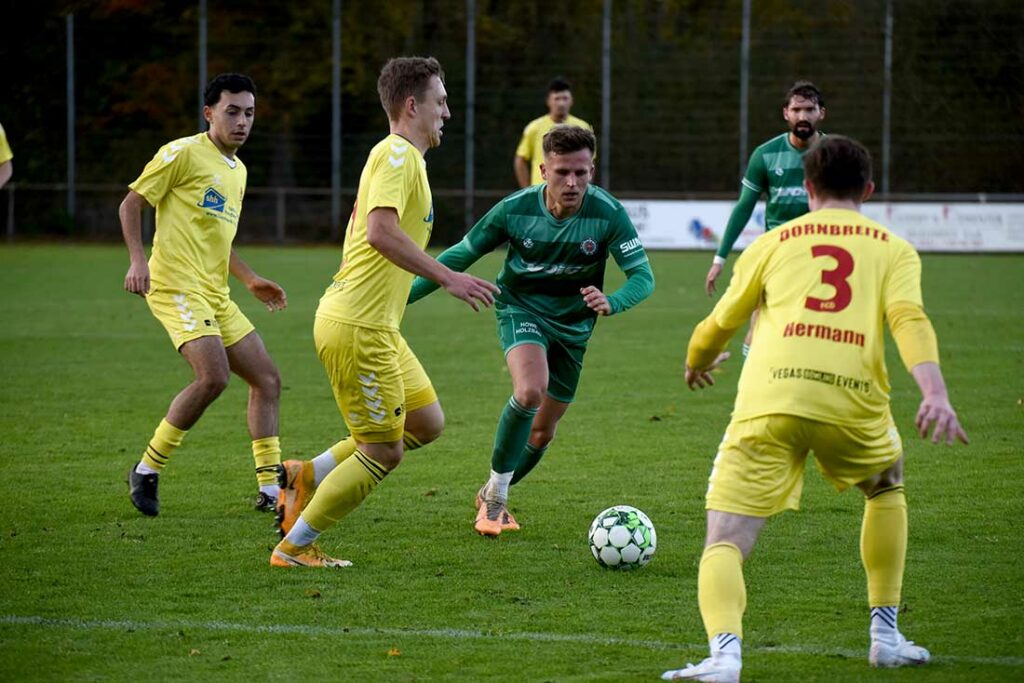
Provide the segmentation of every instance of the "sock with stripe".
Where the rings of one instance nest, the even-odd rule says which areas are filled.
[[[335,444],[312,460],[314,471],[314,485],[319,486],[330,472],[339,464],[349,458],[356,451],[357,445],[354,437],[350,436]],[[409,451],[420,448],[424,445],[407,431],[403,436],[404,450]]]
[[[533,420],[539,408],[526,408],[520,405],[513,396],[509,399],[502,412],[497,428],[491,462],[491,485],[503,488],[499,495],[503,500],[507,498],[508,484],[524,452],[531,430]],[[495,475],[502,475],[499,480],[495,480]]]
[[[900,603],[908,534],[907,505],[903,486],[896,486],[877,493],[866,499],[860,541],[861,556],[867,577],[868,598],[871,609],[871,638],[878,636],[891,637],[896,633],[896,612]]]
[[[701,615],[710,643],[719,635],[728,633],[742,639],[742,619],[746,605],[746,594],[742,568],[742,554],[736,545],[729,543],[716,543],[705,548],[700,563],[698,578],[698,598]]]
[[[324,479],[302,514],[302,518],[313,528],[322,532],[343,518],[363,502],[389,472],[384,467],[356,449],[352,456],[336,466]]]
[[[252,440],[252,450],[255,463],[256,476],[260,491],[275,498],[279,496],[278,475],[281,459],[281,450],[279,436],[271,436]]]
[[[733,633],[718,633],[709,641],[710,649],[710,654],[715,658],[725,655],[741,658],[741,640],[739,636]]]
[[[515,485],[529,474],[538,463],[546,452],[548,445],[538,447],[528,442],[512,477],[510,484]]]
[[[136,467],[136,473],[145,474],[159,473],[167,463],[174,450],[180,446],[188,430],[182,430],[170,424],[167,420],[163,419],[158,426],[143,455],[141,460]]]

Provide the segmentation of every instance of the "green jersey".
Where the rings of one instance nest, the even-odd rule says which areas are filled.
[[[439,256],[438,260],[459,272],[503,243],[508,244],[505,262],[496,282],[502,291],[496,297],[496,312],[500,315],[505,311],[526,311],[541,319],[552,332],[572,343],[582,343],[589,339],[594,327],[597,314],[587,307],[580,290],[591,285],[602,290],[607,259],[610,255],[629,278],[620,290],[607,297],[613,314],[629,308],[648,296],[653,289],[653,279],[643,245],[623,206],[605,190],[593,185],[589,186],[578,211],[564,220],[555,219],[544,205],[544,184],[521,190],[498,202],[470,231],[462,241]],[[436,284],[418,277],[411,288],[410,303],[438,288]]]
[[[803,186],[804,176],[802,157],[805,151],[794,147],[789,140],[788,131],[765,142],[754,150],[750,157],[742,185],[758,194],[767,193],[765,217],[766,231],[809,212],[807,193]]]

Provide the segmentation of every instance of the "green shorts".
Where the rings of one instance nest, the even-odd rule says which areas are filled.
[[[497,313],[497,328],[499,340],[506,356],[512,348],[525,344],[535,344],[543,347],[546,351],[549,376],[547,394],[554,400],[565,403],[571,403],[574,399],[581,373],[587,345],[569,342],[553,332],[544,322],[542,318],[520,310],[505,309]]]

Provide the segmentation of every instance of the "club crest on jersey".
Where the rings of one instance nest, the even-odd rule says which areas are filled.
[[[595,254],[598,248],[597,242],[592,238],[588,237],[580,243],[580,251],[585,255],[589,256]]]
[[[784,172],[784,171],[781,167],[777,167],[773,170],[777,176],[782,176]]]
[[[522,246],[527,249],[533,248],[534,244],[534,243],[532,239],[528,237],[522,241]]]
[[[206,189],[202,199],[197,205],[205,209],[209,209],[223,213],[225,209],[226,198],[212,186]]]

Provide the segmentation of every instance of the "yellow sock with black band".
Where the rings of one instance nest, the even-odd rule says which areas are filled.
[[[166,465],[175,449],[180,446],[188,430],[179,429],[163,419],[159,424],[142,457],[140,464],[146,473],[160,472]]]
[[[252,440],[252,449],[255,466],[256,477],[260,490],[276,497],[278,486],[278,473],[281,460],[281,453],[280,440],[278,436],[272,436]]]
[[[731,543],[716,543],[705,548],[700,563],[698,578],[698,598],[700,610],[709,641],[713,641],[718,634],[733,634],[742,639],[742,619],[746,605],[746,594],[742,568],[743,560],[741,552],[737,546]]]
[[[339,464],[327,475],[317,488],[316,492],[302,513],[302,518],[317,531],[322,532],[343,518],[363,502],[389,472],[384,467],[356,449],[351,457]]]

